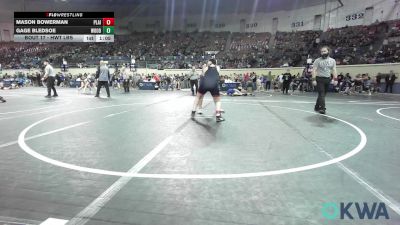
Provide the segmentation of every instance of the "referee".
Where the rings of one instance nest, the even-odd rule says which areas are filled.
[[[108,66],[107,67],[108,61],[100,61],[100,67],[99,67],[97,72],[96,77],[98,80],[97,90],[96,93],[95,97],[99,97],[101,87],[104,85],[107,93],[107,97],[110,98],[110,92],[108,82],[109,84],[110,76],[110,72]]]
[[[192,70],[190,73],[190,85],[193,97],[194,96],[197,94],[198,88],[198,79],[199,77],[196,71],[196,67],[194,66],[193,65]],[[195,91],[194,89],[195,86]]]
[[[321,114],[326,114],[325,98],[330,82],[331,74],[333,74],[333,79],[336,79],[337,75],[336,66],[336,62],[333,58],[329,57],[330,49],[326,45],[320,49],[321,57],[315,60],[313,66],[313,70],[312,74],[316,81],[316,85],[318,93],[318,96],[314,110],[319,112]]]
[[[51,91],[52,89],[54,94],[53,97],[58,97],[57,90],[56,92],[55,85],[55,79],[56,75],[53,68],[50,64],[49,60],[44,60],[45,72],[45,74],[43,78],[41,79],[43,80],[47,79],[47,90],[48,94],[44,97],[49,98],[51,98]]]

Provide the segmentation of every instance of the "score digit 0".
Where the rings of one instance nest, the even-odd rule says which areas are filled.
[[[112,26],[103,26],[103,34],[114,34],[114,27]]]
[[[114,26],[114,18],[103,18],[103,26]]]

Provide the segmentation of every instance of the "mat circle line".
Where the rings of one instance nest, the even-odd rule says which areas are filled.
[[[400,121],[400,119],[398,118],[392,117],[382,113],[381,111],[383,110],[392,109],[400,109],[400,107],[388,107],[386,108],[381,108],[376,110],[376,114],[377,113],[382,116],[393,120]]]
[[[360,152],[365,146],[367,142],[367,138],[364,132],[358,127],[351,123],[333,116],[317,114],[324,117],[333,119],[342,122],[356,130],[360,137],[360,142],[355,148],[343,155],[329,160],[309,165],[285,169],[266,171],[245,173],[223,174],[159,174],[137,173],[133,173],[113,171],[79,166],[55,160],[40,154],[28,146],[25,141],[25,136],[28,131],[39,124],[51,119],[68,114],[96,109],[107,108],[129,105],[134,105],[135,103],[130,104],[124,104],[90,108],[73,111],[51,116],[38,121],[25,128],[18,136],[18,144],[26,153],[42,161],[50,164],[68,169],[96,174],[105,175],[124,177],[151,178],[164,179],[223,179],[242,178],[259,177],[294,173],[323,167],[337,163],[353,156]],[[316,114],[315,112],[292,108],[279,106],[268,106],[271,107],[276,107],[296,111],[312,114]],[[235,103],[238,104],[257,105],[261,104],[243,103]]]

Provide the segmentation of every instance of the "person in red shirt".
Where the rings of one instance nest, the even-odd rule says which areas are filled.
[[[158,87],[160,87],[160,83],[161,81],[159,76],[157,75],[159,74],[153,73],[154,74],[153,78],[155,81]]]
[[[244,76],[244,80],[246,84],[247,84],[247,83],[250,79],[249,73],[246,73]]]

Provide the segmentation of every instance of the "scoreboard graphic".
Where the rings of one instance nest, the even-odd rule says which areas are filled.
[[[14,42],[114,42],[114,12],[14,12]]]

